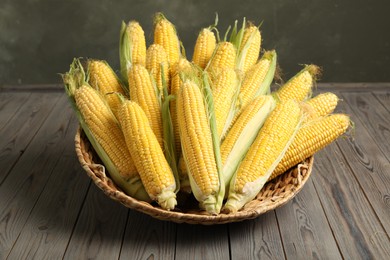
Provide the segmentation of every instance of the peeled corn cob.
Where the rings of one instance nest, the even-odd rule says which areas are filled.
[[[194,74],[193,69],[191,64],[186,58],[181,58],[172,68],[171,90],[171,94],[177,97],[178,94],[183,83],[183,81],[181,77],[185,74]],[[179,155],[181,154],[181,144],[180,139],[178,122],[177,115],[177,111],[176,100],[172,100],[170,104],[170,109],[172,121],[175,140],[175,144],[176,154]]]
[[[200,204],[200,208],[204,209],[210,214],[218,214],[221,208],[222,200],[224,195],[220,193],[222,187],[217,166],[212,137],[207,113],[202,93],[197,84],[191,81],[187,80],[180,91],[177,100],[177,112],[184,159],[186,163],[189,174],[190,183],[194,195]]]
[[[306,102],[313,110],[314,113],[316,117],[320,117],[325,116],[332,113],[336,107],[339,99],[338,98],[334,93],[328,92],[327,93],[323,93],[318,95],[317,96],[310,99]]]
[[[150,126],[148,119],[140,106],[136,103],[132,101],[124,101],[121,110],[120,122],[125,138],[126,143],[141,178],[143,184],[150,197],[158,202],[158,204],[164,209],[171,210],[177,205],[175,192],[176,186],[175,179],[171,169],[164,156],[164,154],[159,143]]]
[[[283,156],[295,135],[299,127],[301,121],[302,115],[299,105],[293,99],[283,103],[279,103],[267,119],[255,140],[232,179],[230,185],[228,200],[224,207],[224,211],[229,212],[235,212],[242,208],[246,203],[254,198],[259,192]]]
[[[212,77],[215,79],[212,82],[212,91],[214,102],[217,127],[218,136],[222,137],[223,130],[225,126],[232,104],[234,104],[233,99],[237,91],[239,81],[237,76],[235,70],[230,68],[226,68],[219,71],[216,76]]]
[[[234,46],[231,42],[224,41],[219,43],[218,43],[210,60],[208,66],[207,64],[206,69],[209,73],[213,74],[218,73],[218,70],[229,68],[234,69],[235,65],[236,54],[236,50]]]
[[[127,25],[123,21],[120,34],[120,44],[119,49],[120,53],[120,57],[121,73],[124,80],[127,84],[127,71],[131,65],[138,64],[145,65],[146,53],[146,44],[144,32],[140,24],[136,21],[130,21]]]
[[[172,64],[176,63],[180,57],[180,42],[175,29],[174,25],[161,13],[156,13],[154,20],[154,43],[163,46],[167,54],[169,63]]]
[[[151,201],[141,182],[133,160],[127,148],[123,146],[125,140],[117,120],[100,93],[85,82],[85,75],[79,60],[75,59],[69,72],[63,76],[66,92],[75,111],[82,127],[90,142],[108,170],[113,180],[129,195],[137,199]]]
[[[163,88],[162,71],[164,74],[164,78],[166,82],[167,86],[169,86],[169,68],[168,57],[166,52],[164,48],[160,45],[156,44],[153,44],[149,46],[149,47],[146,54],[146,68],[150,73],[153,77],[160,92],[161,94]]]
[[[118,118],[118,110],[120,106],[121,102],[118,96],[109,93],[117,93],[125,95],[125,92],[123,87],[112,68],[108,64],[107,62],[98,60],[88,60],[88,65],[89,83],[93,88],[98,90],[102,94],[106,100],[110,108],[116,117]]]
[[[253,142],[266,119],[275,107],[275,101],[271,96],[261,95],[256,98],[244,108],[242,112],[226,136],[221,145],[221,155],[223,167],[223,174],[226,185],[229,183],[232,176]]]
[[[156,92],[157,92],[152,82],[151,77],[145,67],[139,64],[136,64],[131,67],[128,73],[128,78],[130,94],[130,100],[137,102],[144,111],[148,119],[152,129],[161,147],[163,147],[163,141],[162,122],[161,109],[159,99]]]
[[[320,69],[315,65],[306,65],[302,70],[293,77],[286,83],[280,87],[277,91],[273,93],[275,98],[280,101],[285,101],[291,99],[298,101],[303,101],[307,99],[311,95],[313,86],[315,82],[316,78],[320,73]]]
[[[275,70],[276,66],[276,60],[277,56],[275,51],[268,51],[264,53],[264,54],[257,64],[256,64],[246,73],[241,86],[239,95],[240,107],[244,107],[254,98],[258,95],[262,95],[266,94],[270,92],[270,86],[274,77]]]
[[[238,69],[240,69],[245,73],[257,62],[259,55],[261,47],[261,35],[258,27],[253,24],[249,23],[248,24],[244,31],[242,42],[240,46],[238,62]]]
[[[196,41],[194,49],[193,60],[192,58],[193,63],[197,65],[201,68],[204,69],[212,56],[213,53],[216,46],[216,39],[214,34],[211,30],[210,28],[204,28],[199,34]]]
[[[346,131],[350,125],[350,118],[344,114],[334,114],[313,120],[304,125],[298,132],[283,158],[277,166],[268,180],[272,180],[290,168],[303,161],[332,142]]]

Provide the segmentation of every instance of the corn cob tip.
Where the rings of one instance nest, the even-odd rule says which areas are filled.
[[[204,200],[200,202],[200,208],[204,209],[208,214],[213,215],[217,215],[220,211],[221,210],[219,206],[218,207],[217,199],[215,195],[208,195]]]
[[[313,78],[315,80],[316,80],[321,77],[322,73],[322,69],[318,66],[313,64],[308,64],[310,65],[305,65],[305,70],[308,71]]]
[[[226,214],[233,213],[233,214],[237,212],[239,210],[244,207],[244,206],[248,200],[247,200],[244,198],[246,197],[241,194],[229,194],[229,197],[226,203],[223,207],[221,211],[221,212]]]
[[[167,190],[163,190],[157,197],[157,203],[164,209],[168,210],[173,210],[177,204],[176,195],[171,189],[165,189]]]

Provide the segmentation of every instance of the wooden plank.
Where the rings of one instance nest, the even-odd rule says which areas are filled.
[[[324,90],[328,89],[329,90],[333,90],[354,91],[372,91],[373,89],[377,90],[382,89],[390,89],[390,83],[388,82],[374,82],[376,83],[370,82],[319,82],[317,85],[317,89]]]
[[[12,121],[6,125],[1,129],[0,150],[0,174],[0,184],[2,183],[16,162],[24,152],[26,148],[38,131],[60,97],[60,94],[51,94],[33,93],[20,109],[15,114]]]
[[[382,223],[388,234],[390,234],[390,219],[389,215],[390,209],[389,199],[390,191],[390,176],[389,172],[390,166],[390,161],[381,150],[376,143],[372,134],[370,134],[365,126],[369,122],[360,120],[356,114],[356,109],[352,108],[345,102],[340,102],[340,109],[351,115],[351,118],[355,125],[354,130],[349,134],[342,138],[339,138],[337,142],[342,152],[360,185],[370,202],[378,217]]]
[[[120,259],[175,259],[175,251],[176,224],[171,222],[158,220],[147,215],[130,209],[129,217],[127,223]],[[183,259],[181,258],[176,258],[177,259]]]
[[[19,235],[29,216],[31,211],[45,186],[53,170],[61,156],[65,146],[69,145],[69,141],[74,136],[74,132],[68,131],[71,117],[73,116],[65,96],[63,95],[42,126],[40,130],[28,146],[18,162],[5,180],[0,186],[0,259],[5,258],[8,254]]]
[[[353,112],[357,118],[363,122],[365,127],[376,142],[378,146],[383,152],[386,157],[390,160],[390,114],[373,95],[369,92],[363,93],[359,93],[349,92],[347,93],[342,93],[341,96],[349,106],[349,108],[354,108],[347,111],[345,111],[349,113]]]
[[[289,259],[341,259],[341,256],[325,214],[318,197],[312,181],[313,180],[309,180],[295,198],[287,204],[277,209],[276,214],[278,221],[285,254]],[[311,179],[316,179],[317,172],[313,170]]]
[[[75,155],[73,143],[73,137],[76,130],[76,118],[74,116],[68,129],[69,134],[66,136],[68,145],[65,146],[65,149],[53,171],[47,184],[31,213],[8,257],[10,259],[58,259],[62,258],[69,241],[74,226],[89,186],[90,180],[81,168]]]
[[[313,178],[313,182],[330,225],[342,256],[344,259],[386,259],[390,253],[390,241],[387,235],[365,195],[363,191],[336,144],[333,144],[317,153],[314,165],[314,170],[317,178]]]
[[[7,92],[5,91],[12,92],[22,92],[29,91],[27,92],[36,91],[44,92],[55,91],[63,91],[64,89],[64,85],[62,84],[24,84],[22,85],[4,85],[0,87],[0,92]]]
[[[178,224],[177,230],[176,251],[176,259],[229,259],[228,225],[220,225],[208,226],[200,225]]]
[[[386,91],[374,91],[373,93],[375,96],[387,110],[388,111],[390,112],[390,89]]]
[[[6,93],[0,92],[0,131],[11,120],[17,112],[24,104],[29,97],[30,97],[31,93]]]
[[[244,255],[248,259],[286,259],[283,250],[282,240],[280,236],[279,229],[276,217],[275,211],[270,212],[262,215],[255,219],[236,223],[229,224],[229,233],[230,243],[231,259],[242,259]]]
[[[127,209],[119,203],[110,199],[97,187],[93,183],[86,198],[86,200],[64,256],[64,259],[118,259],[128,213],[128,209]]]

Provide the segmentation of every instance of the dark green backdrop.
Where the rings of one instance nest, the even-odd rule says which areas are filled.
[[[390,0],[321,0],[292,0],[234,1],[230,0],[220,1],[200,1],[194,0],[172,1],[151,0],[147,1],[133,0],[104,1],[100,0],[91,1],[25,0],[0,0],[0,84],[23,84],[54,83],[61,82],[58,73],[67,71],[73,57],[89,57],[107,60],[114,68],[118,70],[118,35],[121,21],[134,19],[139,21],[145,30],[148,44],[152,41],[152,17],[155,12],[162,11],[175,24],[186,49],[188,58],[192,57],[193,45],[199,30],[213,22],[215,12],[219,13],[220,20],[219,27],[221,31],[225,31],[228,25],[245,16],[256,23],[262,22],[263,47],[267,49],[276,48],[285,80],[300,69],[299,64],[314,63],[323,67],[322,82],[379,82],[390,81],[390,21],[389,16]]]

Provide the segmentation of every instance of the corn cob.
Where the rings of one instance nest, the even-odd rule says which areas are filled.
[[[185,74],[193,74],[193,69],[191,64],[186,58],[182,58],[172,67],[171,92],[172,95],[177,96],[183,83],[182,76]],[[170,109],[174,133],[175,143],[176,154],[179,155],[181,154],[181,145],[179,131],[177,115],[177,111],[176,100],[172,100],[170,105]]]
[[[209,61],[213,53],[216,46],[216,39],[214,34],[211,30],[210,28],[204,28],[199,34],[196,41],[194,49],[193,59],[192,60],[194,64],[199,66],[200,68],[204,69]]]
[[[266,51],[260,61],[252,67],[245,75],[240,89],[239,97],[240,107],[244,107],[254,98],[258,95],[262,95],[266,94],[270,92],[270,86],[274,77],[275,70],[276,66],[276,60],[277,56],[275,51]]]
[[[97,90],[103,95],[114,115],[118,118],[118,110],[120,106],[121,102],[118,95],[113,95],[109,93],[118,93],[125,96],[125,92],[123,87],[112,68],[108,64],[107,62],[98,60],[88,60],[88,65],[89,83],[93,88]]]
[[[169,68],[168,57],[166,52],[164,48],[160,45],[156,44],[151,44],[153,45],[150,45],[147,51],[146,58],[146,68],[150,73],[153,77],[160,92],[161,94],[162,92],[163,86],[162,73],[164,73],[164,78],[166,82],[167,86],[169,86]]]
[[[124,101],[121,110],[120,122],[125,138],[126,144],[134,161],[144,186],[150,197],[157,202],[164,209],[170,210],[174,208],[177,203],[175,191],[176,187],[175,178],[169,165],[165,158],[161,147],[149,124],[148,119],[140,106],[136,103],[132,101]]]
[[[245,74],[258,60],[261,47],[261,36],[259,28],[253,24],[249,23],[245,29],[243,35],[242,41],[240,46],[238,62],[237,63],[238,69],[242,70]]]
[[[282,102],[291,99],[298,101],[303,101],[307,99],[311,96],[313,85],[316,79],[320,72],[320,68],[315,65],[306,65],[302,70],[293,77],[286,83],[283,85],[273,94],[276,99]]]
[[[302,126],[298,132],[283,158],[277,166],[268,180],[272,180],[292,167],[303,161],[307,158],[311,156],[335,140],[347,130],[350,125],[350,120],[348,116],[344,114],[334,114],[320,118],[315,119]]]
[[[140,24],[136,21],[130,21],[127,25],[123,21],[120,34],[120,44],[119,49],[120,53],[120,57],[121,73],[124,80],[127,84],[127,72],[130,66],[134,64],[138,64],[145,65],[146,53],[146,44],[144,32]]]
[[[187,79],[183,84],[183,86],[179,93],[177,100],[177,112],[184,159],[186,163],[189,174],[190,184],[194,195],[200,204],[200,208],[204,209],[210,214],[218,214],[221,206],[224,194],[220,192],[224,185],[222,185],[217,167],[216,156],[213,145],[213,139],[209,124],[208,117],[202,93],[197,84]]]
[[[105,166],[108,170],[113,181],[129,195],[139,200],[151,201],[143,186],[131,156],[127,148],[123,146],[125,139],[118,122],[102,96],[98,91],[89,86],[85,79],[85,75],[83,69],[79,60],[75,59],[69,72],[63,76],[66,92],[79,120],[80,124],[89,140]]]
[[[212,75],[219,72],[217,71],[219,70],[229,68],[234,69],[235,65],[236,54],[236,50],[233,44],[229,42],[225,41],[218,43],[210,60],[207,66],[206,65],[206,70]]]
[[[154,43],[163,46],[166,51],[168,58],[169,63],[172,64],[176,63],[180,57],[180,42],[175,28],[173,24],[161,13],[156,13],[154,20]]]
[[[215,112],[217,128],[218,136],[221,137],[232,105],[234,96],[237,91],[239,81],[237,76],[235,70],[230,68],[220,70],[213,78],[212,83],[212,90],[215,108]]]
[[[225,184],[229,183],[232,176],[236,170],[238,165],[242,160],[264,123],[266,119],[275,107],[275,100],[270,96],[260,95],[244,108],[242,112],[226,136],[221,145],[221,156],[223,167],[223,175],[225,180]]]
[[[162,122],[161,109],[159,99],[156,93],[157,92],[150,75],[144,66],[137,64],[130,68],[128,74],[128,78],[130,94],[130,100],[137,102],[144,111],[148,119],[152,129],[161,147],[163,147],[163,141]]]
[[[302,115],[299,105],[294,100],[290,100],[284,103],[279,103],[267,119],[249,150],[232,179],[230,185],[228,200],[225,205],[224,211],[229,212],[235,212],[242,208],[246,203],[254,198],[259,192],[283,156],[295,135],[300,124]]]
[[[334,93],[328,92],[327,93],[323,93],[318,95],[317,96],[310,99],[306,102],[313,110],[314,113],[316,117],[320,117],[328,115],[332,113],[336,107],[338,102],[338,98]]]

